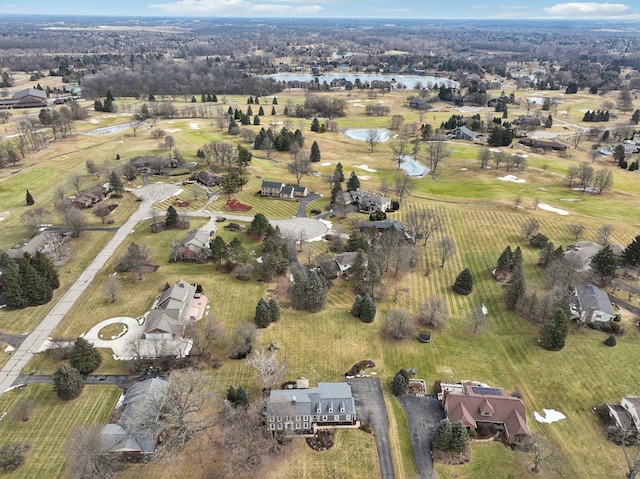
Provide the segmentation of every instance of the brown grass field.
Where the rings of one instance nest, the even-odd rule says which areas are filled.
[[[605,334],[589,330],[572,330],[563,351],[547,353],[536,344],[540,327],[504,309],[501,287],[489,275],[505,245],[522,246],[527,285],[543,293],[541,270],[536,265],[538,251],[527,246],[519,226],[531,216],[540,222],[540,230],[559,246],[574,242],[567,225],[578,222],[586,227],[582,239],[595,241],[597,228],[605,222],[614,225],[612,243],[628,244],[639,231],[640,210],[638,173],[615,169],[610,158],[598,157],[595,168],[612,167],[614,186],[599,197],[568,189],[565,174],[568,166],[590,160],[586,151],[571,149],[565,157],[527,151],[529,168],[512,172],[527,183],[514,183],[498,180],[507,173],[502,165],[499,170],[479,170],[476,159],[479,146],[466,142],[450,143],[451,157],[440,167],[436,181],[428,177],[416,179],[414,192],[391,217],[402,219],[410,209],[426,206],[435,209],[447,220],[443,232],[457,242],[457,254],[440,269],[435,237],[422,249],[420,266],[396,282],[390,277],[385,283],[386,298],[379,302],[376,322],[366,325],[348,314],[355,295],[346,281],[333,283],[325,310],[313,315],[283,308],[281,321],[259,332],[258,344],[276,343],[289,365],[288,377],[308,376],[312,382],[341,380],[345,371],[358,359],[373,359],[385,391],[391,430],[390,439],[397,477],[411,479],[415,474],[404,413],[390,393],[389,382],[398,369],[414,367],[425,381],[473,379],[524,393],[529,427],[559,448],[555,459],[543,465],[540,478],[621,476],[625,471],[622,450],[605,440],[591,408],[600,401],[618,402],[621,396],[637,394],[640,375],[636,351],[640,337],[631,314],[624,317],[625,334],[614,349],[602,345]],[[165,231],[152,236],[143,222],[130,239],[150,247],[153,262],[161,267],[139,281],[132,275],[118,275],[125,287],[119,300],[111,305],[102,289],[117,257],[129,246],[127,241],[56,330],[55,336],[77,336],[101,320],[120,315],[138,316],[148,308],[164,284],[182,278],[202,285],[215,315],[229,332],[240,322],[252,321],[257,299],[277,294],[281,303],[287,303],[287,294],[275,293],[275,284],[239,281],[215,270],[214,265],[168,264],[169,242],[182,237],[185,231]],[[91,179],[83,166],[87,158],[115,163],[116,153],[125,161],[140,154],[163,154],[144,127],[134,137],[128,132],[96,137],[79,134],[56,142],[13,167],[0,171],[0,201],[5,219],[0,225],[0,247],[8,248],[25,235],[20,219],[27,187],[39,206],[53,204],[53,192],[73,171],[83,174],[87,186],[102,180]],[[317,454],[300,441],[291,446],[281,461],[256,477],[312,478],[319,477],[370,478],[378,474],[374,438],[359,431],[339,432],[335,449]],[[365,143],[349,140],[341,133],[311,133],[309,119],[293,119],[294,126],[303,128],[306,148],[316,139],[327,166],[313,165],[321,175],[330,174],[340,161],[346,174],[356,170],[364,189],[377,190],[382,179],[392,182],[397,172],[388,143],[377,145],[373,153]],[[402,308],[414,313],[431,294],[446,297],[451,318],[428,345],[413,341],[397,343],[380,338],[381,320],[390,309]],[[472,462],[465,466],[436,466],[442,479],[509,478],[529,476],[530,459],[499,444],[472,444]],[[331,93],[351,101],[347,117],[337,119],[340,127],[389,127],[389,117],[367,117],[355,103],[381,102],[405,117],[405,124],[427,122],[436,128],[458,109],[441,103],[422,116],[403,107],[410,90],[369,98],[365,92]],[[294,216],[298,203],[263,199],[256,195],[262,179],[295,180],[285,169],[288,154],[253,151],[249,185],[233,197],[274,219]],[[206,120],[159,121],[158,125],[171,133],[187,161],[196,161],[196,149],[209,141],[241,142],[220,132]],[[203,439],[175,461],[132,466],[122,478],[193,477],[201,472]],[[62,284],[55,301],[108,240],[109,232],[88,232],[74,243],[75,259],[60,268]],[[586,94],[566,95],[554,116],[554,130],[567,135],[583,126],[581,110],[598,108],[604,98]],[[222,349],[214,351],[224,364],[210,373],[223,393],[229,384],[244,385],[254,398],[260,392],[253,373],[244,361],[227,360]],[[0,310],[0,326],[4,332],[19,333],[33,330],[54,303],[22,311]],[[489,310],[489,328],[473,335],[463,319],[469,309],[484,302]],[[127,114],[110,115],[92,112],[91,120],[76,125],[77,133],[127,121]],[[455,276],[467,265],[475,276],[474,292],[465,298],[450,292]],[[330,191],[322,176],[305,176],[300,183],[325,196],[308,207],[324,209]],[[281,114],[287,100],[302,102],[303,92],[281,92],[276,116],[263,116],[263,125],[286,120]],[[543,408],[560,410],[568,419],[552,424],[537,424],[532,413]],[[127,194],[113,214],[114,226],[120,225],[137,205]],[[364,217],[354,212],[345,219],[333,218],[335,230],[350,233],[350,225]],[[299,260],[326,253],[326,243],[305,244]],[[46,358],[36,357],[26,369],[48,373],[57,367]],[[105,421],[112,404],[85,393],[87,400],[100,409],[99,420]],[[195,200],[191,211],[205,203],[191,188],[183,188],[181,199]],[[535,200],[568,211],[567,217],[533,207]],[[58,449],[64,441],[64,432],[52,439],[34,434],[30,442],[53,441]],[[245,248],[259,256],[259,246],[240,233]],[[117,373],[119,365],[106,360],[100,372]],[[44,410],[42,428],[51,428],[56,418]],[[207,211],[222,211],[227,196],[222,195]],[[516,91],[516,97],[539,96],[548,92]],[[64,468],[64,457],[54,457],[56,475]],[[246,108],[246,97],[229,97],[240,108]],[[510,120],[523,113],[522,106],[509,109]],[[393,302],[393,292],[400,286],[407,290]],[[378,171],[372,174],[356,167],[364,164]],[[130,112],[142,102],[126,101]],[[580,146],[589,149],[593,142],[582,139]],[[92,225],[99,226],[99,220],[87,212]],[[125,186],[133,188],[142,184],[140,179]],[[227,242],[235,235],[221,230]],[[158,206],[161,215],[171,200]],[[514,208],[518,196],[524,208]]]

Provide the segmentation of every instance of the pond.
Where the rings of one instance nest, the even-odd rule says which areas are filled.
[[[429,168],[413,158],[413,157],[405,155],[403,161],[399,167],[406,172],[407,176],[414,177],[421,177],[426,175],[430,172]]]
[[[364,84],[375,80],[382,81],[396,81],[398,85],[402,85],[408,89],[413,89],[419,82],[422,88],[432,88],[434,85],[455,88],[459,88],[459,82],[445,78],[431,76],[415,75],[385,74],[344,73],[325,73],[315,78],[311,73],[277,73],[266,75],[257,75],[261,78],[269,78],[279,82],[299,81],[310,82],[317,78],[321,84],[325,81],[329,83],[334,80],[344,79],[353,83],[358,79]]]
[[[373,130],[377,132],[378,137],[377,142],[382,143],[387,142],[391,136],[391,132],[384,128],[377,128],[367,129],[361,128],[363,129],[348,129],[344,131],[345,136],[351,139],[366,142],[368,141],[368,135],[370,130]]]

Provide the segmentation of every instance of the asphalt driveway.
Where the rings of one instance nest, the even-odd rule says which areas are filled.
[[[380,477],[383,479],[395,479],[394,469],[393,465],[388,436],[388,420],[384,401],[380,385],[379,378],[352,378],[347,380],[351,387],[356,406],[356,410],[359,420],[367,422],[373,427],[379,461],[380,471]]]
[[[406,414],[413,454],[419,476],[422,479],[437,479],[433,464],[431,452],[431,439],[434,431],[439,421],[445,417],[444,411],[439,402],[436,398],[431,396],[421,397],[410,395],[399,396],[398,399]]]

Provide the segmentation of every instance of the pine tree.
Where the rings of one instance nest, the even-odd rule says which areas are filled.
[[[246,114],[248,116],[253,116],[253,111],[251,107],[249,106],[248,106]]]
[[[512,257],[512,261],[511,265],[510,270],[513,271],[519,267],[522,266],[523,261],[521,248],[518,245],[514,251]]]
[[[352,315],[359,318],[361,314],[363,301],[364,299],[361,295],[356,295],[351,311],[350,310],[351,315]]]
[[[268,304],[271,316],[271,322],[276,322],[280,320],[281,315],[279,306],[275,298],[270,298]]]
[[[292,307],[297,310],[304,310],[306,307],[306,295],[305,280],[301,275],[297,273],[293,273],[293,282],[291,286],[291,293]]]
[[[369,245],[366,235],[360,232],[356,231],[350,235],[345,247],[345,250],[349,252],[357,252],[359,249],[366,253],[369,249]]]
[[[318,145],[316,141],[314,141],[311,147],[309,159],[310,162],[320,162],[321,160],[321,153]]]
[[[617,276],[616,270],[617,268],[616,260],[614,254],[609,245],[607,245],[602,248],[592,257],[590,265],[595,275],[599,277],[602,281],[606,281]]]
[[[274,116],[277,114],[275,106],[273,106],[271,111],[271,115]]]
[[[452,425],[450,421],[445,418],[440,421],[437,426],[433,434],[432,439],[432,444],[433,448],[441,450],[448,450],[451,442],[452,436]]]
[[[110,191],[114,193],[117,197],[121,196],[124,191],[124,188],[120,177],[116,171],[112,171],[109,176],[109,187]]]
[[[26,252],[18,268],[23,291],[24,291],[27,306],[33,306],[45,304],[51,301],[53,293],[48,281],[46,277],[41,276],[36,270],[31,263],[31,258]]]
[[[262,106],[260,106],[258,113],[259,116],[264,116],[264,110]]]
[[[242,244],[238,237],[235,237],[229,244],[227,249],[228,253],[227,258],[232,262],[236,264],[246,262],[246,253]]]
[[[335,203],[337,198],[343,193],[341,183],[337,182],[334,182],[331,191],[331,203]]]
[[[257,304],[254,319],[255,324],[260,328],[267,328],[272,321],[271,316],[271,312],[267,301],[262,298],[260,298]]]
[[[171,205],[167,208],[165,220],[165,226],[168,228],[173,228],[177,226],[179,221],[179,219],[178,214],[175,208]]]
[[[23,285],[17,265],[12,260],[5,268],[3,272],[3,298],[9,308],[14,309],[21,309],[27,306],[27,298],[25,289],[23,289]]]
[[[257,236],[266,236],[273,229],[270,224],[267,218],[261,213],[257,213],[251,223],[247,229],[247,234]]]
[[[569,321],[565,312],[561,309],[558,309],[553,312],[552,317],[547,320],[542,328],[540,342],[545,349],[552,351],[559,351],[564,347],[569,328]]]
[[[406,394],[406,391],[408,386],[408,382],[406,376],[402,372],[398,372],[394,377],[391,384],[391,390],[394,395],[398,396]]]
[[[325,280],[318,275],[314,270],[309,273],[309,278],[305,286],[307,310],[311,312],[317,312],[323,309],[326,304],[328,290]]]
[[[347,182],[346,190],[349,191],[357,191],[360,187],[360,182],[356,174],[352,171]]]
[[[26,190],[26,205],[30,206],[34,204],[35,202],[33,197],[29,190]]]
[[[273,105],[277,105],[278,103],[278,101],[276,96],[274,96],[272,102]]]
[[[464,425],[461,421],[457,421],[452,423],[451,434],[451,439],[449,445],[449,449],[459,452],[465,451],[468,441],[468,431]]]
[[[512,274],[505,290],[505,302],[508,310],[515,310],[517,304],[524,296],[526,292],[526,284],[523,271],[520,265]]]
[[[610,347],[612,347],[616,346],[617,342],[616,336],[613,334],[611,334],[605,339],[604,344]]]
[[[625,249],[623,253],[624,260],[631,265],[636,265],[640,264],[640,235],[637,235],[632,241]]]
[[[210,242],[211,256],[211,261],[216,264],[221,264],[223,260],[227,259],[228,255],[228,246],[224,240],[221,236],[217,236]]]
[[[375,303],[370,295],[366,294],[364,297],[361,305],[359,318],[366,323],[371,323],[374,321],[377,309]]]
[[[59,275],[52,263],[50,258],[40,251],[37,251],[31,258],[31,263],[38,275],[44,278],[51,289],[56,289],[60,286]]]
[[[246,168],[250,163],[252,159],[252,154],[250,150],[242,145],[237,145],[237,157],[236,161],[237,165],[242,168]]]
[[[312,121],[310,129],[314,132],[318,132],[320,128],[320,124],[317,118],[315,116],[314,119]]]
[[[98,112],[104,111],[103,110],[103,106],[102,102],[98,99],[97,98],[94,102],[94,110]]]
[[[632,115],[631,117],[631,121],[635,124],[637,125],[640,121],[640,109],[636,109]]]
[[[470,294],[473,290],[473,277],[468,267],[465,267],[458,275],[453,285],[453,289],[456,293],[464,295]]]
[[[87,375],[94,371],[100,366],[102,359],[100,352],[90,343],[82,337],[78,337],[76,340],[71,352],[70,361],[70,365],[83,375]]]
[[[362,287],[364,283],[367,273],[367,267],[368,259],[363,250],[359,249],[356,256],[350,269],[350,274],[353,279],[355,283],[358,287]]]
[[[82,377],[79,371],[72,367],[67,365],[63,365],[58,368],[54,375],[53,382],[54,389],[59,397],[64,400],[70,400],[79,396],[84,386]]]
[[[333,182],[337,182],[341,183],[345,181],[345,178],[342,164],[339,162],[336,166],[336,167],[333,174]]]
[[[236,404],[236,392],[235,388],[231,385],[230,385],[227,390],[226,395],[226,399],[231,403],[234,405]]]
[[[260,120],[259,115],[255,115],[253,121],[253,125],[255,126],[259,126],[260,124]]]
[[[513,258],[513,254],[510,245],[507,246],[503,251],[498,259],[496,270],[498,271],[510,271]]]
[[[246,407],[248,404],[248,399],[247,394],[245,390],[242,386],[239,386],[236,391],[236,395],[235,404],[238,406]]]

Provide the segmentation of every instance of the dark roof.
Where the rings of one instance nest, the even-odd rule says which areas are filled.
[[[22,259],[25,252],[32,255],[41,250],[47,245],[48,241],[47,232],[41,232],[30,239],[21,243],[6,251],[8,256],[15,261]]]
[[[269,416],[309,416],[321,414],[346,414],[355,416],[356,411],[350,385],[346,383],[319,383],[317,388],[301,389],[271,390],[267,410]],[[333,408],[333,412],[329,413],[329,408]],[[340,411],[341,407],[345,411]]]
[[[589,282],[585,284],[579,284],[575,286],[577,297],[582,311],[595,310],[601,311],[613,317],[615,316],[610,300],[607,294],[599,288]]]
[[[382,230],[386,230],[395,229],[398,231],[403,231],[405,226],[399,221],[391,219],[386,219],[379,221],[361,221],[359,225],[360,229],[375,228]]]
[[[279,189],[283,187],[285,185],[281,182],[278,182],[263,180],[262,184],[262,188],[270,188]]]

